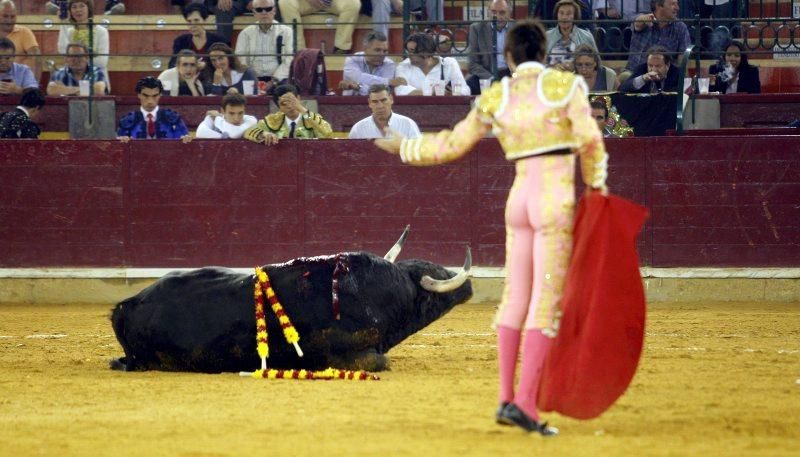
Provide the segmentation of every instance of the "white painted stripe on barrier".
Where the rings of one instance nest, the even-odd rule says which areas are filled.
[[[0,268],[0,278],[61,278],[84,279],[146,279],[159,278],[172,271],[189,271],[197,268]],[[719,278],[765,279],[795,279],[800,278],[800,268],[664,268],[642,267],[641,272],[643,278],[696,278],[700,279]],[[505,278],[505,269],[496,267],[473,267],[470,272],[472,277],[479,278]],[[253,269],[248,267],[231,268],[231,270],[242,273],[252,273]],[[458,271],[461,266],[447,267],[454,271]]]

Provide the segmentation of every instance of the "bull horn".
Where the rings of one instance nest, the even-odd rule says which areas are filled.
[[[469,276],[469,272],[472,262],[471,251],[468,245],[466,252],[466,259],[462,270],[453,277],[449,279],[443,280],[434,279],[427,275],[422,277],[420,281],[421,287],[431,292],[443,293],[453,291],[465,283]]]
[[[410,230],[410,225],[407,225],[404,230],[400,237],[390,250],[386,254],[383,258],[391,263],[394,263],[401,250]]]

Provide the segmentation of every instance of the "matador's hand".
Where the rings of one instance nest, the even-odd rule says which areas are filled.
[[[405,138],[402,134],[387,127],[385,131],[387,135],[386,137],[375,140],[375,145],[387,152],[394,154],[398,154],[400,151],[403,139]]]

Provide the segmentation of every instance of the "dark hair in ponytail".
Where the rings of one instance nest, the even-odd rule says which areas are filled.
[[[538,20],[532,19],[527,19],[517,22],[508,32],[506,38],[504,49],[504,54],[510,54],[515,64],[518,65],[528,61],[542,62],[546,54],[547,41],[544,28]]]

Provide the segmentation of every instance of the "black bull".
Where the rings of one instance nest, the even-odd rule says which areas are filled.
[[[300,335],[299,344],[305,356],[300,357],[286,340],[269,303],[264,302],[269,339],[268,367],[272,368],[321,369],[331,366],[338,368],[378,371],[388,368],[387,351],[472,296],[471,284],[465,275],[471,261],[469,254],[465,270],[458,275],[438,265],[420,260],[410,260],[393,263],[370,253],[358,252],[298,259],[282,264],[264,266],[276,295]],[[126,370],[154,370],[208,372],[256,371],[261,365],[256,349],[256,326],[254,310],[254,274],[242,274],[223,268],[210,267],[191,271],[170,273],[136,295],[117,304],[112,313],[111,320],[117,338],[124,350],[125,357],[111,361],[112,368]],[[445,292],[432,292],[423,284],[429,279],[449,281],[455,289]],[[333,279],[337,279],[340,319],[336,318],[332,299]]]

